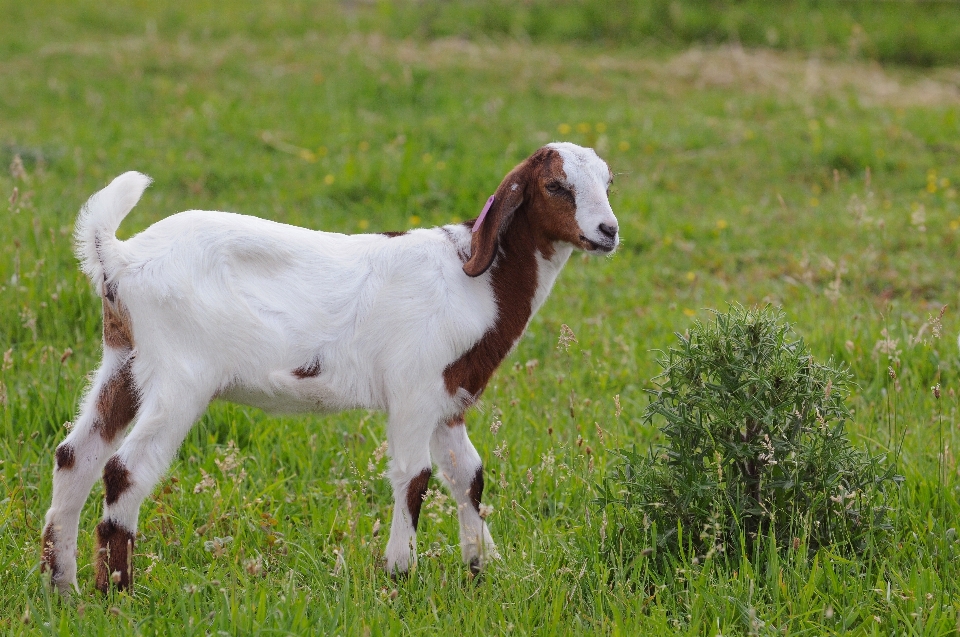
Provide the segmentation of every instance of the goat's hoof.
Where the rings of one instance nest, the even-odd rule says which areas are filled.
[[[56,579],[50,578],[48,584],[51,589],[64,600],[68,601],[73,597],[74,593],[79,593],[79,588],[76,580],[69,580],[66,578],[62,578]]]
[[[475,586],[479,586],[484,580],[484,566],[479,558],[473,558],[469,563],[469,569],[468,580],[472,580]]]
[[[475,576],[479,575],[490,566],[491,562],[495,561],[500,559],[500,555],[495,546],[491,543],[486,546],[484,551],[471,555],[465,551],[463,557],[464,563],[468,565],[470,572]]]
[[[44,556],[44,560],[41,564],[41,571],[45,584],[62,598],[69,599],[75,592],[79,594],[79,587],[76,578],[76,567],[74,563],[71,569],[62,568],[54,558],[52,552]]]
[[[386,561],[381,563],[383,568],[386,572],[392,581],[396,582],[400,581],[404,581],[408,579],[415,565],[402,565],[399,563],[395,563],[391,565]]]
[[[132,578],[127,569],[115,570],[111,572],[106,568],[98,569],[95,585],[98,591],[106,596],[112,588],[112,589],[118,592],[124,592],[131,593],[132,587]]]

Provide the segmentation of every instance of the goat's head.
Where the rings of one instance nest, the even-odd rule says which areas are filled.
[[[552,143],[540,149],[510,172],[501,183],[485,218],[481,217],[474,225],[471,257],[463,266],[464,272],[473,277],[483,274],[491,265],[497,252],[500,239],[521,207],[525,209],[528,221],[542,252],[552,252],[551,243],[565,242],[592,254],[608,254],[615,250],[619,241],[617,220],[609,204],[607,194],[613,176],[606,164],[593,150],[568,143]]]

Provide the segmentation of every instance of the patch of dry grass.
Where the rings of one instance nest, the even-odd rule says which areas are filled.
[[[852,95],[865,107],[888,106],[900,108],[950,106],[960,103],[960,71],[947,68],[920,73],[913,70],[896,70],[871,62],[830,60],[770,49],[748,49],[735,45],[707,48],[696,46],[667,58],[647,57],[636,51],[607,51],[569,46],[542,46],[510,41],[493,43],[451,38],[430,41],[392,40],[375,34],[354,36],[347,41],[352,52],[364,55],[370,60],[394,59],[403,64],[417,64],[430,69],[497,70],[516,88],[526,87],[542,78],[551,78],[548,89],[559,96],[601,99],[623,86],[611,82],[610,75],[633,82],[640,89],[657,90],[676,95],[710,89],[733,90],[803,101],[824,97],[845,98]]]

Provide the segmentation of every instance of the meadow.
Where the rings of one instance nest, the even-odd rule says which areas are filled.
[[[949,7],[907,3],[912,27],[904,30],[886,5],[864,19],[816,14],[811,34],[763,42],[676,28],[661,39],[616,31],[614,20],[599,21],[595,37],[569,22],[537,20],[538,1],[503,26],[495,3],[194,3],[190,10],[154,4],[3,2],[0,9],[0,351],[0,631],[9,634],[669,634],[955,634],[960,631],[958,493],[960,279],[956,266],[960,235],[960,72],[955,65]],[[550,298],[466,421],[485,464],[490,527],[504,558],[476,580],[460,562],[453,501],[432,481],[418,533],[419,566],[409,578],[394,582],[380,566],[391,508],[382,414],[360,411],[330,416],[279,417],[216,402],[189,435],[167,477],[141,509],[134,593],[101,596],[93,589],[93,531],[101,511],[102,488],[96,485],[80,522],[80,595],[66,604],[47,592],[39,569],[43,516],[49,503],[53,457],[100,355],[100,303],[73,257],[71,233],[78,210],[87,197],[124,170],[140,170],[156,180],[119,230],[123,238],[186,208],[230,210],[318,229],[349,233],[399,230],[474,218],[506,172],[541,145],[558,139],[593,146],[617,174],[610,200],[620,222],[622,246],[611,258],[571,258]],[[890,552],[854,559],[825,549],[740,560],[679,558],[674,570],[631,580],[601,554],[619,535],[593,501],[618,448],[657,444],[657,427],[642,418],[660,349],[728,303],[780,306],[817,359],[847,366],[854,379],[849,430],[858,446],[889,457],[904,478],[893,509]],[[799,34],[819,3],[796,3],[781,16],[759,13],[757,33]],[[924,59],[882,53],[901,30],[913,36]],[[679,17],[696,15],[697,3],[675,3]]]

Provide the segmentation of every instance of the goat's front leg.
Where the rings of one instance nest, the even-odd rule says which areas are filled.
[[[388,428],[389,451],[391,456],[389,473],[394,493],[394,507],[390,535],[385,553],[386,568],[390,575],[405,574],[417,562],[416,543],[416,534],[421,508],[432,472],[429,451],[429,438],[432,427],[411,426],[412,419],[403,419],[391,412]]]
[[[482,462],[468,436],[462,416],[436,426],[431,439],[431,454],[440,471],[440,476],[454,497],[458,505],[462,558],[474,573],[478,573],[489,561],[500,558],[486,523],[480,514],[481,500],[484,486]]]

